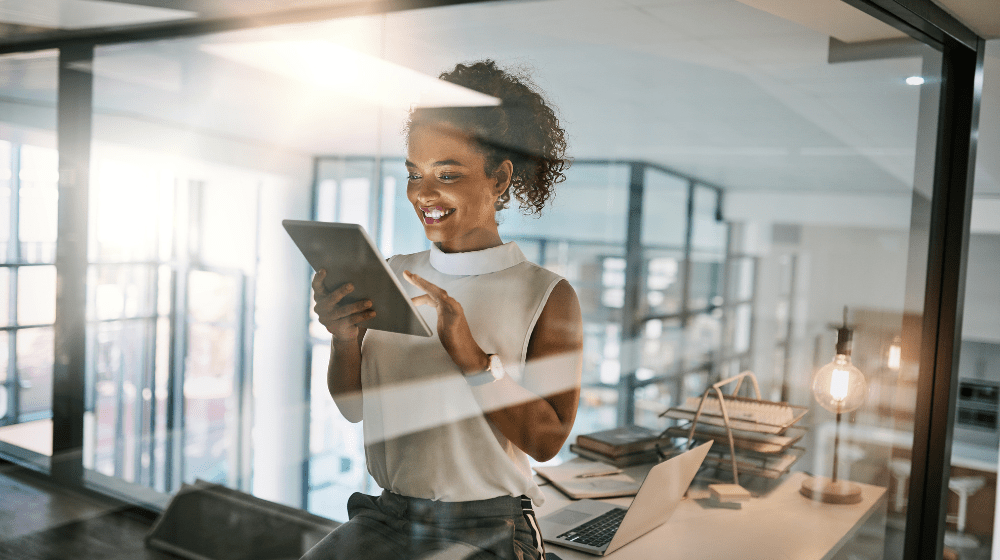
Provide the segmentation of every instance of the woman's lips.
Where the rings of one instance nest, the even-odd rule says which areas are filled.
[[[454,208],[447,210],[440,206],[436,206],[434,207],[421,207],[420,209],[423,216],[424,223],[427,225],[431,225],[439,223],[455,212]]]

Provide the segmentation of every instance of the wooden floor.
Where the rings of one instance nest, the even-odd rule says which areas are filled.
[[[143,539],[154,521],[141,511],[55,485],[35,474],[7,463],[0,463],[0,560],[175,560],[176,556],[146,549]]]

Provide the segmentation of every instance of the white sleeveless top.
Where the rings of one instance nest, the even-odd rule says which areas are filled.
[[[506,495],[530,497],[536,505],[543,502],[542,494],[533,480],[527,456],[488,422],[461,372],[444,349],[436,333],[437,315],[433,306],[419,306],[419,310],[435,334],[431,338],[368,330],[362,348],[363,429],[368,470],[380,487],[405,496],[444,501],[473,501]],[[475,340],[487,354],[499,354],[512,381],[519,381],[532,331],[553,287],[563,278],[528,261],[514,242],[496,247],[467,253],[444,253],[436,248],[416,254],[394,256],[388,261],[411,298],[424,292],[403,279],[403,270],[412,271],[440,287],[461,303]]]

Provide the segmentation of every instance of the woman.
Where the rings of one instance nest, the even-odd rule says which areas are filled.
[[[350,520],[320,542],[303,558],[542,558],[544,550],[531,507],[543,498],[533,480],[527,456],[543,462],[555,456],[571,431],[579,399],[582,327],[578,298],[566,280],[526,260],[515,243],[502,243],[495,215],[514,198],[527,213],[540,213],[566,169],[564,133],[551,109],[529,81],[499,69],[491,60],[457,67],[440,78],[501,99],[498,107],[414,109],[407,124],[407,195],[433,246],[428,252],[391,257],[388,264],[400,276],[436,334],[428,338],[364,329],[364,321],[378,313],[378,302],[339,303],[354,288],[347,284],[327,293],[323,286],[324,270],[314,276],[315,312],[334,338],[327,385],[342,414],[351,421],[363,421],[368,470],[384,492],[377,498],[356,493],[347,501]]]

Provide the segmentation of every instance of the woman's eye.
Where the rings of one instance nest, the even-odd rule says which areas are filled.
[[[411,172],[407,174],[408,180],[417,180],[421,178],[421,176],[417,173]]]
[[[459,174],[453,174],[445,173],[440,175],[439,174],[439,179],[443,181],[453,181],[458,179],[462,176]]]

